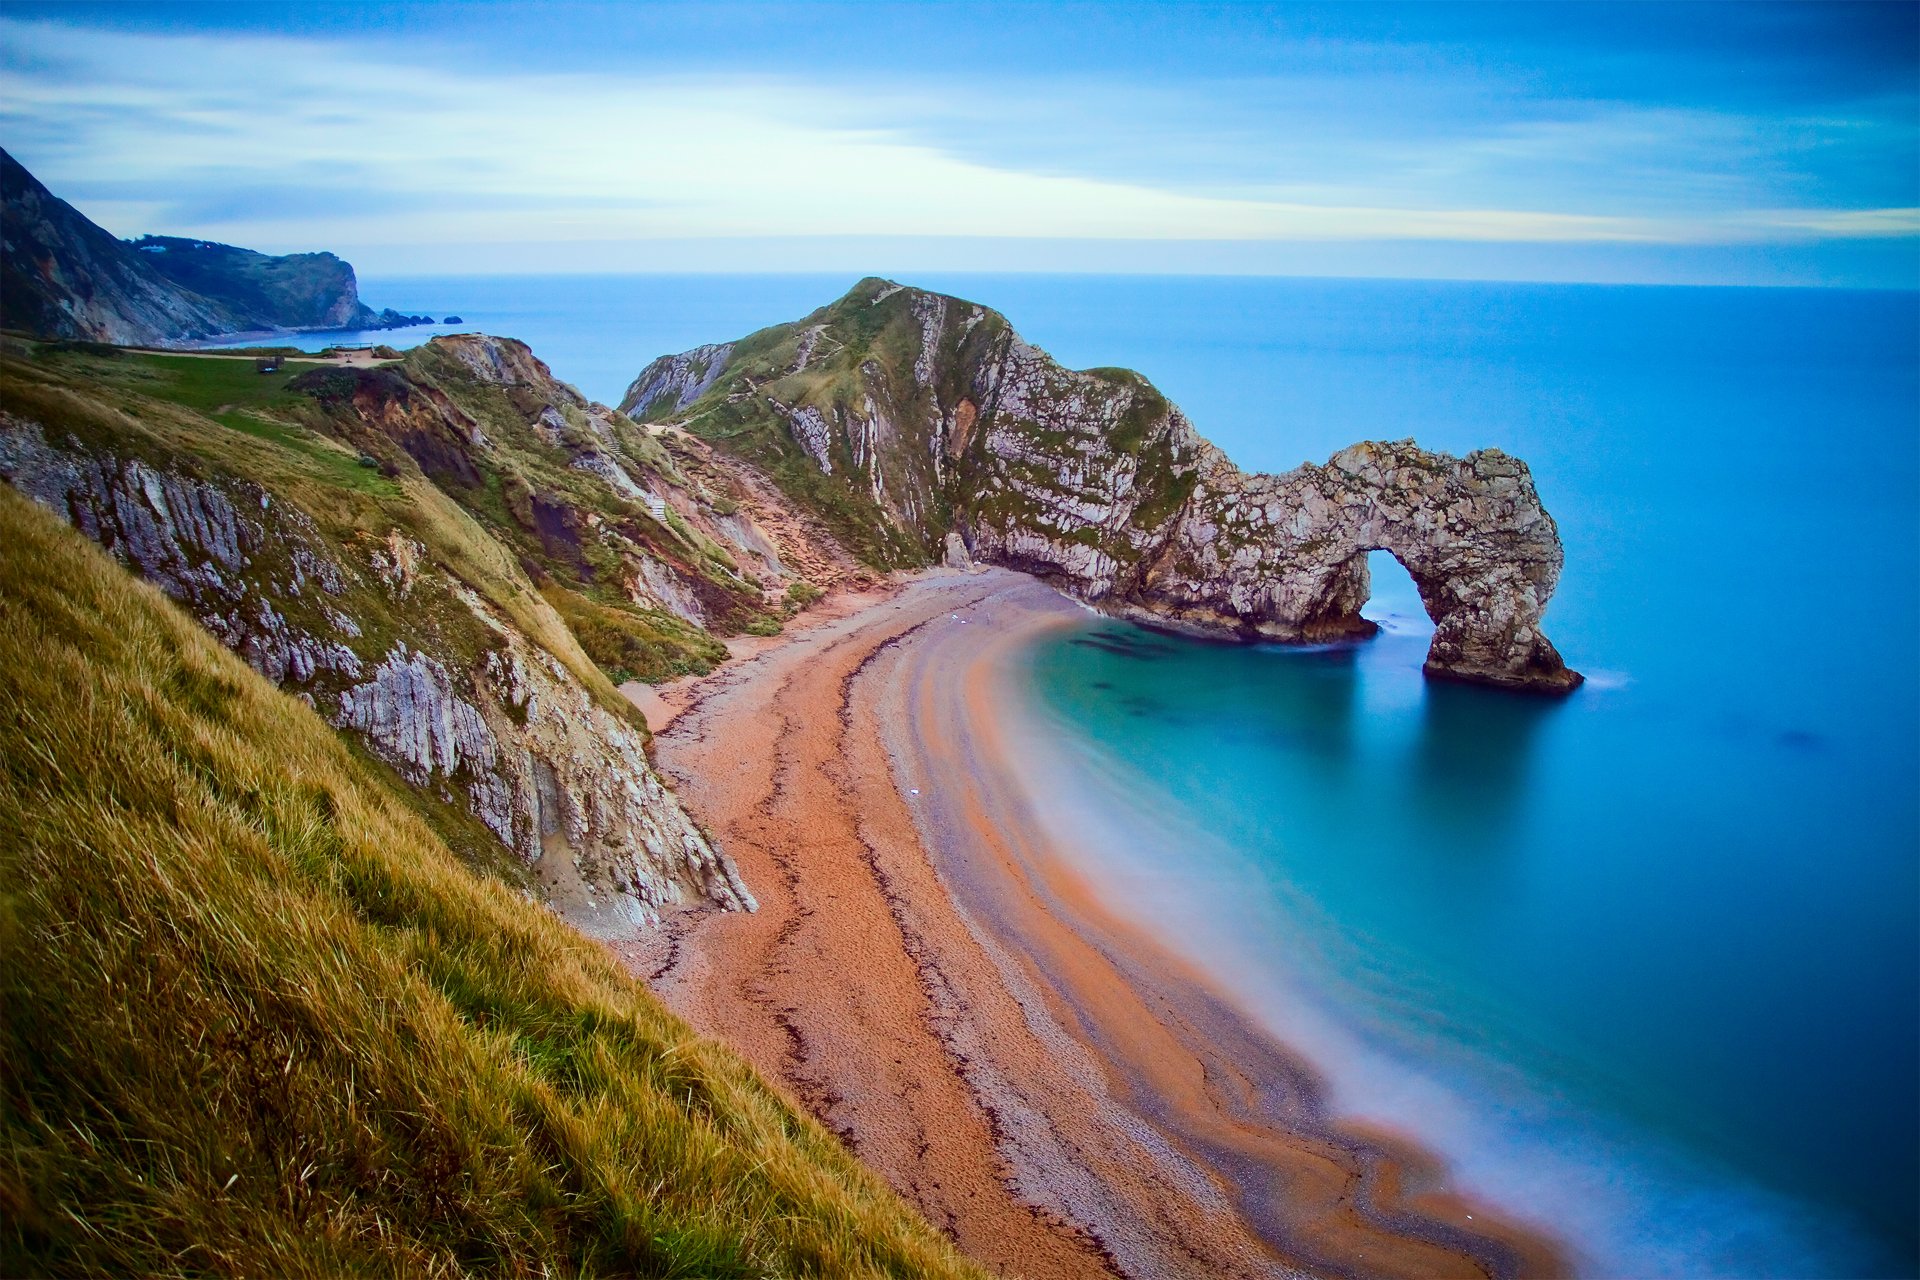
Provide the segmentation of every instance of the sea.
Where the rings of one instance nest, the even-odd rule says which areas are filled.
[[[1373,640],[1328,647],[1240,646],[1185,640],[1094,615],[1035,644],[1012,670],[1022,751],[1057,834],[1119,911],[1155,933],[1323,1071],[1336,1110],[1408,1131],[1444,1157],[1454,1185],[1561,1237],[1588,1276],[1868,1277],[1920,1273],[1920,295],[1908,292],[1209,277],[937,275],[906,279],[995,307],[1063,364],[1139,369],[1246,470],[1284,470],[1362,439],[1405,439],[1456,453],[1493,445],[1526,459],[1567,551],[1545,630],[1588,683],[1564,700],[1424,681],[1419,670],[1431,629],[1403,567],[1373,552]],[[460,316],[461,323],[368,336],[404,346],[439,331],[477,329],[527,339],[558,375],[611,404],[650,358],[800,316],[843,293],[851,276],[369,278],[362,292],[374,305]]]

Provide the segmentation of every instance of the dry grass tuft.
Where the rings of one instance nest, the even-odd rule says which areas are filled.
[[[468,873],[415,814],[302,704],[267,685],[158,594],[47,514],[0,485],[0,1100],[0,1274],[326,1276],[345,1275],[951,1276],[979,1274],[838,1144],[721,1046],[698,1039],[593,945],[503,885]]]

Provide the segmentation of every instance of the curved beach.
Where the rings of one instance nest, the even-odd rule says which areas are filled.
[[[1561,1274],[1567,1267],[1556,1246],[1447,1191],[1437,1163],[1406,1140],[1329,1117],[1315,1074],[1152,938],[1116,920],[1041,832],[1035,795],[1005,747],[1005,660],[1040,631],[1076,617],[1076,607],[1031,578],[994,571],[921,575],[886,591],[834,601],[779,641],[747,651],[709,678],[665,689],[648,713],[662,723],[656,753],[690,811],[731,851],[762,904],[759,913],[683,916],[660,939],[621,948],[628,963],[700,1030],[726,1039],[789,1089],[973,1256],[1006,1273],[1033,1276],[1501,1276]]]

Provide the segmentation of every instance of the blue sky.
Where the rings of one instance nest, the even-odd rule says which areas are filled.
[[[1031,270],[1178,271],[1914,287],[1920,277],[1920,7],[1914,4],[1259,4],[39,5],[12,0],[0,9],[0,141],[55,190],[113,231],[202,235],[275,251],[331,247],[369,274],[594,270]]]

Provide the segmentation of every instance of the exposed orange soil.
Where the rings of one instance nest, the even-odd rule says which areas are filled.
[[[999,1271],[1030,1276],[1455,1276],[1551,1274],[1564,1269],[1552,1247],[1443,1192],[1431,1161],[1396,1138],[1328,1121],[1312,1074],[1150,940],[1118,923],[1040,835],[1019,780],[1009,775],[998,689],[1008,651],[1072,610],[1031,579],[995,573],[926,575],[897,589],[826,602],[809,623],[702,680],[661,688],[656,753],[687,806],[731,853],[762,904],[759,913],[683,916],[661,937],[621,948],[626,960],[699,1029],[725,1039],[785,1085],[968,1252]]]

